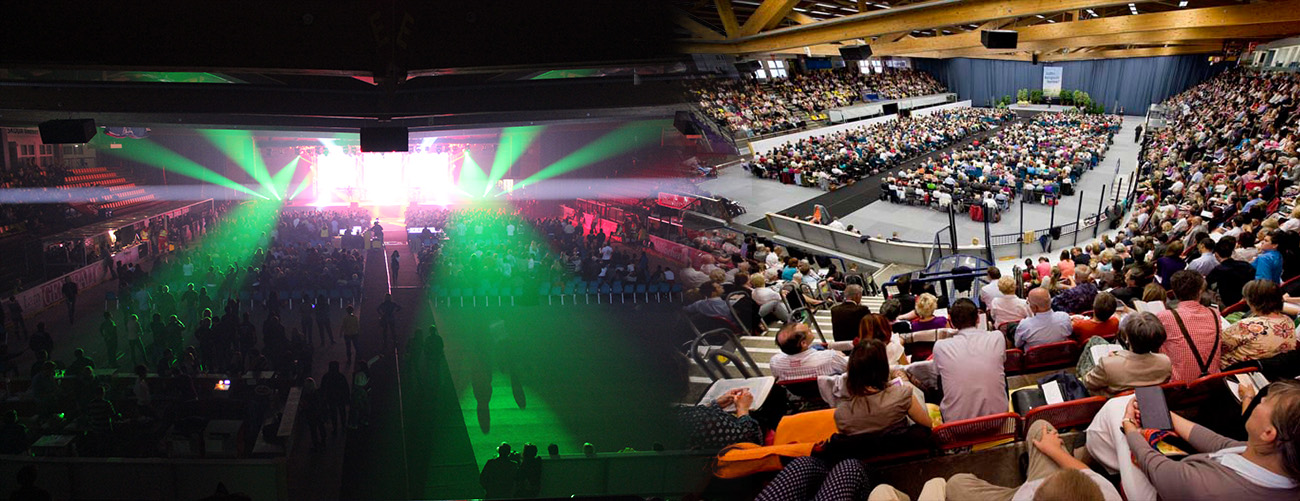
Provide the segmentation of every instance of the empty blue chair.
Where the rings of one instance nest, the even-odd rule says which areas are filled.
[[[644,284],[637,284],[635,288],[634,295],[634,303],[636,299],[635,294],[643,294],[648,303],[648,287]]]

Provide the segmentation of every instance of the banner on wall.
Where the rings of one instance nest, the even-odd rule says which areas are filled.
[[[1044,97],[1050,97],[1054,98],[1059,97],[1061,91],[1062,75],[1063,68],[1058,66],[1043,66],[1042,89]]]

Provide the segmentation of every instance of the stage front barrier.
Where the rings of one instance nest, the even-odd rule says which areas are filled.
[[[228,492],[248,494],[254,500],[284,500],[289,498],[285,459],[195,460],[159,458],[117,458],[35,457],[12,455],[0,455],[0,477],[8,482],[15,478],[18,470],[27,464],[35,464],[38,474],[36,485],[50,492],[53,499],[100,499],[108,497],[120,499],[201,499],[212,495],[220,482],[224,484]]]
[[[772,213],[767,213],[766,217],[773,232],[779,237],[820,247],[838,253],[881,264],[898,263],[924,267],[934,260],[943,256],[937,256],[933,244],[882,240],[872,237],[863,240],[861,236],[827,227]],[[984,246],[959,246],[957,253],[979,255],[984,252]],[[948,255],[946,246],[941,252]]]

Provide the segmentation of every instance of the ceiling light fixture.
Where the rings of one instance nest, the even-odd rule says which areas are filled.
[[[1100,17],[1091,9],[1086,9],[1086,12],[1090,15],[1094,17]]]
[[[1183,8],[1187,7],[1188,3],[1189,3],[1188,0],[1181,0],[1178,5],[1178,7]]]
[[[1034,16],[1040,19],[1044,19],[1046,17],[1044,16],[1040,14],[1041,15],[1036,15]]]

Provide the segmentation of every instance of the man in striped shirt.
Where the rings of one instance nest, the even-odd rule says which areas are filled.
[[[818,350],[813,348],[814,336],[809,326],[803,323],[787,323],[777,335],[776,342],[782,353],[773,356],[770,362],[771,372],[778,382],[815,378],[819,376],[845,373],[847,365],[847,357],[839,351],[831,349]]]

